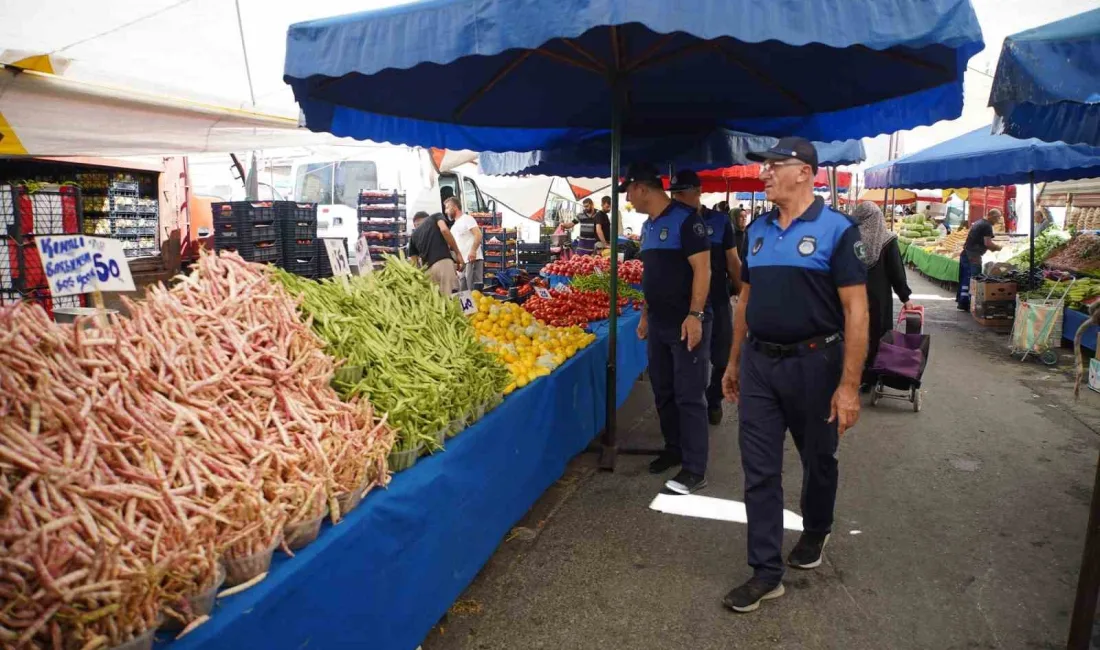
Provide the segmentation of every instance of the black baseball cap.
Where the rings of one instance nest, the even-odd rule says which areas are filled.
[[[618,192],[625,192],[630,184],[640,181],[650,181],[662,186],[661,175],[657,168],[653,164],[647,163],[637,163],[629,166],[626,174],[618,188]]]
[[[797,159],[811,166],[813,173],[816,174],[818,169],[818,157],[816,149],[809,140],[799,137],[783,137],[777,143],[765,151],[747,153],[747,159],[760,163],[777,160]]]
[[[670,191],[677,192],[695,188],[701,188],[701,181],[697,173],[692,170],[681,170],[674,173],[670,181]]]

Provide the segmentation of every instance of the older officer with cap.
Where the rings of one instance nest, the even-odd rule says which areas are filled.
[[[709,243],[705,224],[693,209],[668,197],[656,167],[642,164],[631,167],[620,187],[635,210],[649,216],[642,228],[640,256],[644,264],[642,283],[645,301],[637,332],[640,339],[647,339],[649,368],[665,449],[650,465],[650,473],[658,474],[682,464],[681,471],[664,485],[668,491],[677,494],[691,494],[704,487],[709,444],[705,397],[711,323],[708,302],[710,275]]]
[[[733,225],[726,212],[707,208],[701,204],[701,182],[697,173],[691,170],[680,170],[671,178],[670,187],[673,198],[695,209],[704,222],[710,244],[711,269],[710,304],[714,316],[712,328],[710,349],[711,373],[706,393],[709,423],[717,426],[722,420],[722,378],[727,367],[733,331],[733,326],[730,299],[730,284],[739,285],[741,263],[738,254]]]
[[[767,151],[748,155],[763,164],[760,177],[775,208],[754,222],[746,229],[746,251],[730,361],[723,382],[726,398],[739,403],[741,455],[748,522],[748,561],[754,577],[728,593],[723,602],[736,612],[752,612],[764,601],[784,594],[781,553],[783,529],[782,465],[786,429],[790,430],[804,467],[800,505],[805,529],[786,562],[799,570],[819,567],[832,526],[838,476],[837,450],[840,435],[857,422],[859,411],[859,384],[867,348],[868,316],[864,246],[857,226],[842,214],[824,206],[823,200],[812,194],[818,159],[814,146],[804,138],[784,138]]]

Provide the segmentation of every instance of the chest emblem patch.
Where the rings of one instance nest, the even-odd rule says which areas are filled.
[[[706,230],[705,226],[701,223],[697,223],[693,225],[693,230],[696,235],[700,237],[703,237]]]
[[[817,245],[816,238],[812,236],[804,236],[799,242],[797,249],[800,255],[804,257],[807,257],[811,255],[816,251]]]
[[[857,241],[854,245],[854,252],[857,258],[858,259],[865,264],[866,264],[868,258],[867,249],[865,243],[861,241]]]
[[[662,228],[659,234],[659,239],[662,241],[668,240],[667,239],[669,235],[669,230],[667,227],[663,227],[665,228]]]
[[[754,242],[751,250],[751,254],[754,255],[758,253],[761,249],[763,245],[763,237],[757,237]]]
[[[714,234],[714,230],[713,226],[707,226],[707,234],[708,236],[712,236]]]

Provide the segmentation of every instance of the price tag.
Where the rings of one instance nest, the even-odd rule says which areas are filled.
[[[559,283],[552,288],[560,293],[572,293],[572,290],[570,286],[564,283]]]
[[[366,237],[360,237],[356,244],[356,257],[359,276],[369,274],[374,270],[368,243]]]
[[[617,260],[619,264],[622,264],[625,260],[625,254],[623,253],[618,253],[617,256]]]
[[[478,308],[474,302],[471,291],[467,290],[468,291],[461,291],[455,294],[457,300],[465,315],[469,315],[477,312]]]
[[[542,287],[536,287],[535,290],[536,295],[540,298],[548,300],[552,297],[549,291]]]
[[[35,241],[51,293],[55,296],[73,295],[97,291],[123,292],[134,291],[135,287],[124,250],[121,242],[108,238],[79,235],[36,236]]]
[[[334,276],[346,276],[350,275],[350,267],[344,238],[325,238],[324,241],[331,267]]]

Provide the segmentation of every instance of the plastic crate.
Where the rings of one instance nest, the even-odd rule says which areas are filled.
[[[50,234],[82,234],[82,216],[80,190],[73,186],[50,186],[33,191],[22,185],[11,186],[6,196],[11,202],[11,210],[2,210],[7,222],[6,234],[19,238]]]
[[[285,256],[279,266],[290,272],[303,277],[312,278],[317,277],[319,266],[316,257],[304,258],[285,258]]]
[[[5,291],[14,291],[17,287],[16,282],[19,276],[19,265],[20,263],[18,254],[19,246],[14,240],[8,237],[0,237],[0,290]]]
[[[521,253],[535,253],[540,252],[549,253],[551,247],[549,241],[545,242],[517,242],[517,250]]]
[[[312,221],[293,220],[291,221],[285,221],[280,223],[281,235],[284,240],[314,240],[317,236],[317,224],[316,220]]]
[[[293,201],[275,201],[273,204],[276,216],[281,221],[299,221],[306,222],[311,221],[315,222],[317,218],[317,203],[301,203]]]
[[[293,259],[298,258],[314,260],[318,253],[317,245],[315,239],[307,239],[303,240],[284,240],[282,243],[282,256],[283,260],[288,262]]]
[[[271,223],[275,222],[275,210],[273,202],[260,202],[237,201],[229,202],[213,203],[211,207],[215,227],[220,223],[236,222],[240,224]]]
[[[139,191],[139,183],[135,181],[111,181],[108,186],[108,194],[116,196],[137,196]]]
[[[379,205],[406,206],[406,195],[402,192],[383,190],[361,190],[358,199],[358,205],[362,206],[367,205]]]

